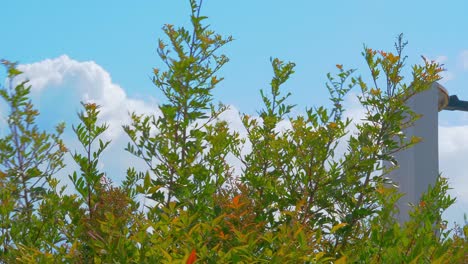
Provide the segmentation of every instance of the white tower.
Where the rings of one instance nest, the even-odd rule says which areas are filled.
[[[411,148],[396,153],[395,158],[400,166],[390,173],[390,177],[398,184],[399,190],[404,196],[398,201],[397,205],[399,210],[398,219],[401,224],[409,220],[410,203],[416,205],[419,203],[422,194],[427,191],[429,185],[433,186],[436,182],[439,172],[438,161],[438,112],[446,108],[449,110],[463,110],[461,109],[450,109],[449,98],[447,91],[439,83],[434,83],[429,89],[417,94],[409,100],[408,104],[414,112],[421,115],[412,127],[407,128],[404,132],[408,139],[414,136],[422,138],[422,141]]]

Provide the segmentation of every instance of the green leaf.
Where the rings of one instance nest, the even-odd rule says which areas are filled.
[[[337,233],[335,232],[342,228],[348,225],[347,223],[340,223],[338,224],[333,226],[330,232],[333,233]]]

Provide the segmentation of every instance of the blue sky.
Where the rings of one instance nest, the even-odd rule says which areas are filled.
[[[299,105],[299,113],[306,106],[325,104],[328,97],[324,84],[326,73],[334,71],[336,64],[358,69],[358,73],[367,74],[361,54],[364,44],[374,49],[392,50],[394,39],[402,32],[409,43],[406,50],[409,65],[420,62],[421,55],[444,62],[446,70],[442,83],[450,92],[468,100],[468,2],[460,0],[448,1],[409,1],[357,0],[353,1],[257,0],[218,1],[204,0],[203,13],[208,16],[213,29],[224,35],[232,35],[236,40],[222,50],[232,59],[222,72],[225,80],[215,93],[217,99],[238,109],[242,112],[253,113],[259,109],[260,100],[258,89],[267,88],[271,77],[269,57],[277,57],[297,63],[296,73],[285,88],[293,93],[290,101]],[[39,64],[42,68],[31,68],[30,77],[40,86],[41,75],[56,76],[43,81],[44,87],[35,91],[36,101],[44,115],[40,121],[46,126],[58,120],[75,122],[74,114],[85,92],[89,99],[98,96],[104,102],[113,100],[114,96],[102,95],[106,91],[120,91],[115,99],[151,112],[151,105],[161,99],[150,80],[151,69],[161,65],[156,54],[157,39],[162,37],[162,24],[187,25],[189,10],[186,0],[96,1],[87,0],[77,1],[44,0],[40,1],[1,1],[0,10],[2,21],[0,25],[0,57],[26,64],[32,64],[62,58],[52,62]],[[440,115],[441,135],[441,169],[447,177],[453,178],[454,194],[465,198],[452,211],[450,218],[461,218],[461,211],[468,212],[468,174],[463,166],[468,158],[468,114],[443,111]],[[74,70],[58,77],[54,72],[64,65],[72,65]],[[101,88],[85,88],[83,84],[92,85],[95,76],[100,77]],[[115,120],[116,116],[108,113],[108,120]],[[73,105],[72,112],[61,109]]]
[[[449,71],[457,71],[458,54],[468,46],[466,9],[468,4],[463,1],[448,1],[444,3],[437,1],[298,1],[271,1],[261,0],[215,1],[205,0],[204,13],[210,17],[209,21],[218,32],[231,35],[237,40],[223,50],[232,59],[223,72],[226,79],[216,95],[224,102],[237,105],[245,111],[255,111],[259,102],[258,89],[266,86],[271,75],[268,58],[272,56],[297,62],[297,72],[288,86],[295,95],[293,100],[303,105],[321,103],[326,96],[323,85],[326,73],[333,70],[336,62],[352,68],[365,70],[360,53],[364,44],[377,49],[392,49],[395,37],[400,33],[404,33],[409,43],[407,50],[411,63],[416,63],[423,54],[432,58],[447,56],[446,65]],[[179,25],[188,23],[188,8],[185,0],[163,1],[60,1],[46,0],[42,1],[3,1],[0,8],[4,22],[0,27],[0,33],[3,37],[0,46],[0,55],[9,59],[29,63],[66,54],[77,61],[92,60],[106,69],[111,75],[114,82],[122,86],[130,94],[153,94],[154,90],[149,78],[151,68],[159,64],[155,50],[158,37],[162,37],[161,26],[166,23]],[[458,74],[448,89],[457,93],[464,92],[468,86],[468,78]],[[238,94],[249,94],[245,99]]]

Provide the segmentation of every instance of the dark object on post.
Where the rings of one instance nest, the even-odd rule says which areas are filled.
[[[449,97],[449,101],[447,106],[445,106],[444,110],[448,110],[453,111],[455,110],[460,111],[468,111],[468,101],[465,101],[459,100],[457,96],[456,95],[452,95]]]

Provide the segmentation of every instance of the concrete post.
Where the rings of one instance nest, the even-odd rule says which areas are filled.
[[[390,173],[390,177],[398,184],[400,192],[404,195],[397,204],[399,211],[397,218],[401,224],[409,220],[409,212],[411,208],[409,204],[418,204],[423,193],[426,192],[429,185],[434,186],[439,173],[438,158],[438,113],[444,106],[440,107],[440,102],[445,103],[448,99],[448,95],[442,93],[443,88],[438,83],[434,83],[431,88],[414,96],[409,100],[408,104],[415,113],[423,115],[415,122],[414,126],[407,128],[404,132],[407,138],[414,136],[421,137],[422,141],[415,146],[406,150],[396,153],[395,158],[400,166]]]

